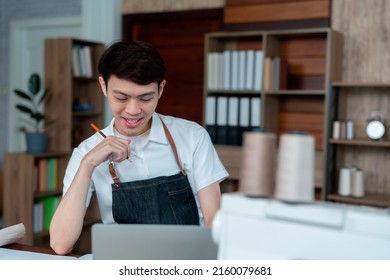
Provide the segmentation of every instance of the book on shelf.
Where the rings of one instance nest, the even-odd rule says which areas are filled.
[[[223,53],[223,89],[228,90],[229,90],[232,88],[231,81],[232,77],[231,76],[231,51],[229,51],[225,50]]]
[[[220,54],[216,52],[210,52],[212,53],[208,53],[207,66],[207,86],[209,90],[213,90],[220,89],[222,88],[219,83],[220,83],[219,73],[221,72],[220,65]]]
[[[272,85],[272,90],[282,90],[287,88],[287,61],[286,59],[279,56],[277,56],[272,59],[273,76]]]
[[[254,85],[255,69],[255,51],[253,50],[248,50],[246,51],[245,76],[246,77],[245,84],[245,88],[246,90],[250,90],[254,89]]]
[[[212,90],[261,90],[263,82],[263,69],[264,53],[260,50],[226,50],[220,53],[214,51],[207,54],[207,89]]]
[[[72,66],[73,76],[76,77],[80,77],[81,75],[81,70],[79,55],[80,49],[79,51],[80,47],[79,45],[73,45],[72,48]]]
[[[259,91],[262,89],[263,71],[263,65],[264,55],[263,51],[255,51],[254,54],[254,74],[253,80],[254,78],[254,84],[252,89]]]
[[[230,90],[238,90],[238,86],[239,80],[238,82],[239,76],[239,51],[231,51],[231,70],[230,72],[231,76]]]
[[[35,203],[34,202],[33,211],[33,232],[35,233],[39,233],[43,231],[43,218],[44,220],[43,211],[43,204],[39,202]]]
[[[238,52],[238,90],[243,90],[245,89],[245,85],[246,79],[245,81],[246,69],[246,65],[245,67],[246,61],[246,51],[242,50]]]
[[[242,145],[242,135],[244,132],[259,128],[261,124],[261,96],[255,96],[251,97],[245,96],[208,96],[206,99],[205,122],[206,128],[210,135],[211,139],[214,144],[225,145]]]
[[[72,47],[72,64],[73,76],[76,77],[91,77],[93,76],[92,59],[92,51],[90,46],[82,46],[78,44],[74,44]]]
[[[215,70],[216,72],[216,79],[217,81],[215,82],[216,86],[215,90],[216,89],[220,90],[224,88],[224,54],[222,53],[217,53],[216,57],[214,60],[216,64]]]
[[[241,97],[239,101],[239,116],[238,137],[238,144],[242,146],[243,141],[242,136],[243,138],[243,133],[250,130],[250,97]]]
[[[217,123],[216,144],[221,144],[223,145],[227,143],[227,113],[228,113],[227,109],[228,101],[228,97],[224,96],[218,96],[217,99]]]
[[[250,126],[251,130],[252,130],[260,128],[261,124],[261,98],[259,97],[251,97],[251,109]]]
[[[50,223],[56,209],[60,200],[60,197],[53,195],[54,196],[50,196],[37,198],[37,203],[35,204],[40,204],[43,206],[37,206],[37,208],[42,207],[43,212],[43,216],[40,211],[39,213],[40,210],[37,211],[37,216],[34,217],[34,220],[37,219],[36,221],[37,225],[42,224],[43,226],[43,230],[49,231],[50,227]],[[39,219],[43,219],[40,222]],[[34,208],[35,210],[35,205]]]
[[[40,192],[47,191],[48,189],[48,160],[44,158],[38,160],[38,183],[37,181],[38,186],[37,191]]]
[[[58,189],[58,159],[56,158],[49,158],[48,161],[48,186],[47,184],[48,190],[49,190],[53,191]]]
[[[53,191],[58,190],[59,186],[58,185],[58,158],[54,157],[48,158],[41,158],[37,159],[34,168],[34,191],[36,192]]]
[[[239,144],[238,135],[238,122],[239,102],[239,98],[237,97],[229,97],[228,100],[228,116],[227,137],[227,143],[225,144],[232,145],[237,145]]]
[[[278,56],[272,57],[266,57],[264,65],[264,89],[270,91],[275,91],[282,90],[287,88],[287,61],[285,58]]]
[[[272,59],[271,57],[267,57],[265,58],[264,67],[264,90],[268,91],[271,90],[272,90],[272,78],[273,80],[272,73],[273,75],[272,66]]]
[[[85,76],[87,77],[91,77],[93,76],[92,67],[92,58],[91,47],[89,46],[83,46],[81,49],[83,53],[83,59],[82,63],[86,64],[85,65]]]
[[[216,113],[217,107],[216,99],[218,99],[214,96],[207,96],[206,99],[205,118],[205,123],[206,129],[208,132],[210,136],[212,142],[215,143],[216,141]]]

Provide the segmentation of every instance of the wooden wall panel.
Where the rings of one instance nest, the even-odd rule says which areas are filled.
[[[222,20],[222,9],[215,9],[211,10],[206,10],[175,12],[143,14],[144,15],[123,15],[123,40],[140,40],[148,42],[155,46],[159,51],[166,62],[167,70],[166,78],[167,82],[163,95],[158,105],[157,112],[191,120],[201,124],[203,123],[203,91],[204,47],[204,37],[206,33],[219,31]]]
[[[371,82],[390,82],[390,54],[389,50],[390,42],[390,22],[389,18],[390,12],[390,0],[384,0],[368,1],[366,0],[332,0],[332,12],[331,25],[333,29],[340,31],[343,35],[342,66],[342,81],[348,81]]]
[[[193,10],[203,9],[224,8],[225,0],[179,0],[181,1],[173,0],[163,0],[165,1],[157,0],[144,0],[140,1],[128,0],[122,0],[122,13],[125,14],[143,13],[160,12],[174,11]]]
[[[293,58],[287,58],[287,60],[289,67],[289,74],[296,75],[324,75],[325,71],[325,66],[326,62],[324,56],[323,58],[307,57],[295,57]]]
[[[225,2],[225,6],[237,6],[244,5],[263,4],[271,4],[280,3],[295,2],[314,1],[312,0],[226,0]]]
[[[227,24],[248,23],[255,22],[264,22],[285,21],[294,20],[317,19],[329,18],[330,14],[330,4],[329,0],[314,0],[312,1],[290,1],[286,2],[284,1],[268,3],[261,3],[245,5],[245,4],[229,6],[227,4],[225,8],[224,22]]]
[[[280,56],[286,59],[288,65],[287,70],[288,75],[287,79],[287,88],[294,89],[321,89],[325,88],[324,82],[326,58],[326,40],[320,36],[319,37],[287,38],[280,39]]]
[[[316,150],[321,151],[323,148],[323,137],[324,115],[323,97],[319,96],[310,97],[304,96],[287,97],[279,98],[280,105],[279,106],[279,133],[287,133],[294,130],[304,131],[316,138],[315,141]]]
[[[325,38],[301,38],[297,39],[293,38],[285,41],[281,44],[280,51],[282,56],[287,56],[316,57],[324,57],[326,53],[326,42]]]

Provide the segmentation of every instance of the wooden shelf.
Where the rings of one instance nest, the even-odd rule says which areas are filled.
[[[37,154],[15,153],[6,153],[4,159],[4,195],[7,199],[4,205],[4,226],[10,226],[19,223],[23,223],[26,229],[26,235],[21,243],[29,245],[35,245],[36,236],[43,236],[39,234],[37,235],[33,232],[34,226],[33,220],[34,206],[36,200],[43,197],[58,196],[62,195],[62,189],[54,191],[34,192],[34,184],[36,184],[37,176],[34,170],[39,161],[48,158],[58,158],[57,173],[57,186],[62,186],[62,181],[67,163],[70,155],[66,153],[49,153]]]
[[[208,95],[259,95],[260,93],[259,91],[249,90],[226,90],[220,89],[222,90],[207,90]]]
[[[332,130],[333,121],[338,120],[348,120],[354,123],[354,134],[355,139],[351,140],[341,139],[328,139],[328,144],[326,184],[326,198],[332,200],[349,203],[382,207],[386,207],[390,206],[390,196],[386,195],[380,195],[377,193],[390,193],[389,183],[390,181],[390,174],[387,170],[387,164],[390,153],[390,143],[388,135],[385,135],[384,140],[376,141],[368,139],[365,132],[367,121],[372,112],[377,111],[386,114],[388,111],[387,105],[390,99],[390,83],[345,81],[332,82],[332,88],[328,113],[328,131]],[[364,175],[364,180],[365,190],[367,194],[364,198],[358,199],[350,197],[337,196],[338,178],[340,169],[347,166],[355,166],[361,169]]]
[[[317,90],[313,89],[315,90],[288,90],[268,91],[264,91],[264,94],[271,95],[325,95],[327,91],[323,90]],[[262,93],[260,91],[248,90],[207,90],[208,95],[258,95]]]
[[[62,187],[61,190],[51,191],[34,192],[34,198],[38,198],[52,196],[58,196],[62,195]]]
[[[98,80],[98,76],[92,77],[77,77],[73,76],[72,78],[76,81],[80,81],[84,82],[87,81],[94,82],[94,83]]]
[[[102,113],[101,112],[91,111],[81,112],[77,112],[73,111],[72,114],[73,117],[81,117],[85,118],[90,117],[97,117],[101,116]]]
[[[45,231],[38,233],[34,233],[34,205],[38,202],[47,198],[60,198],[62,194],[62,186],[66,168],[74,146],[94,132],[89,125],[93,121],[97,126],[102,127],[103,123],[104,97],[97,79],[97,63],[104,49],[104,44],[100,43],[70,38],[45,39],[45,87],[50,92],[51,96],[45,103],[45,112],[49,120],[54,121],[51,125],[46,127],[49,139],[48,152],[39,154],[15,153],[6,153],[4,157],[4,195],[7,199],[4,205],[4,226],[9,226],[19,223],[24,223],[27,232],[21,243],[31,245],[49,247],[49,232]],[[75,44],[90,47],[93,72],[92,77],[73,77],[72,54]],[[39,173],[40,163],[44,163],[42,159],[57,158],[57,184],[53,184],[51,187],[57,186],[58,190],[52,191],[35,192],[36,187],[42,190],[48,189],[46,185],[37,184],[39,174],[44,177],[45,173]],[[93,223],[100,221],[100,214],[98,210],[96,195],[93,195],[90,206],[87,211],[83,232],[86,232],[84,241],[80,236],[80,243],[86,253],[90,252],[90,228]],[[77,100],[80,104],[91,103],[93,110],[86,112],[72,112],[73,105]],[[75,128],[86,134],[78,133],[78,142],[74,141]],[[45,182],[42,179],[39,183]]]
[[[371,193],[367,193],[364,197],[360,198],[356,198],[351,196],[343,196],[336,194],[330,194],[327,196],[328,200],[336,201],[337,202],[354,204],[371,206],[380,207],[390,207],[390,195],[380,194]]]
[[[79,118],[88,118],[88,127],[90,122],[94,122],[98,127],[102,127],[103,123],[104,99],[97,77],[98,76],[97,65],[101,55],[104,50],[104,44],[90,41],[71,38],[54,38],[45,40],[45,82],[45,87],[51,92],[51,98],[45,102],[45,111],[48,119],[53,120],[54,124],[47,127],[49,139],[48,146],[48,151],[60,151],[69,152],[83,140],[90,136],[89,130],[86,131],[83,122]],[[89,47],[91,55],[92,77],[73,77],[73,51],[78,48]],[[86,104],[90,104],[94,110],[87,112],[73,112],[74,103]],[[53,61],[57,63],[48,63]]]
[[[344,145],[355,145],[362,146],[381,147],[390,147],[390,141],[382,141],[364,140],[357,140],[359,139],[351,140],[332,139],[330,141],[331,144]]]
[[[323,90],[280,90],[278,91],[265,91],[265,94],[272,95],[310,95],[325,95],[327,91]]]
[[[34,240],[41,239],[45,239],[49,238],[50,234],[49,231],[41,231],[43,232],[35,233],[34,234]]]
[[[345,81],[347,82],[336,81],[338,82],[333,82],[332,85],[334,87],[355,87],[359,88],[366,87],[366,88],[375,87],[381,88],[382,87],[390,87],[390,83],[371,82],[356,82],[350,81],[352,82]]]

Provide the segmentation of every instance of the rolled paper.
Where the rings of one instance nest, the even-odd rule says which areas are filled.
[[[350,140],[354,139],[354,125],[352,121],[347,121],[346,124],[346,137],[349,141]]]
[[[351,195],[358,198],[364,197],[365,193],[364,184],[364,178],[363,171],[359,169],[356,169],[351,171]]]
[[[344,167],[340,169],[339,173],[339,177],[338,194],[342,196],[350,196],[351,194],[351,172],[352,172],[351,168],[347,167]]]
[[[25,236],[25,231],[26,233],[25,227],[23,223],[19,223],[2,229],[0,231],[0,247],[6,245],[18,242],[22,240]]]
[[[270,132],[258,131],[253,131],[249,132],[245,132],[243,136],[243,151],[241,161],[240,176],[239,191],[249,196],[260,197],[272,197],[274,192],[276,156],[276,135]]]
[[[340,139],[340,121],[334,121],[333,124],[333,131],[332,138],[335,139]]]
[[[314,137],[300,133],[290,133],[281,135],[280,139],[278,155],[278,160],[276,174],[275,198],[285,201],[292,202],[312,202],[314,199],[314,175],[315,165],[314,161],[315,147],[315,141]]]
[[[341,121],[340,124],[340,139],[346,139],[347,137],[347,125],[345,121]]]

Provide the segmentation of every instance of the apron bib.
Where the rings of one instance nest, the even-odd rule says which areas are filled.
[[[112,188],[112,207],[114,220],[118,223],[151,224],[180,224],[199,225],[199,215],[195,199],[187,177],[180,163],[176,147],[172,137],[168,129],[161,119],[165,134],[173,151],[177,163],[181,172],[175,175],[167,176],[162,176],[154,178],[129,182],[121,182],[115,169],[115,165],[112,160],[109,164],[109,170],[114,182],[111,186]]]

